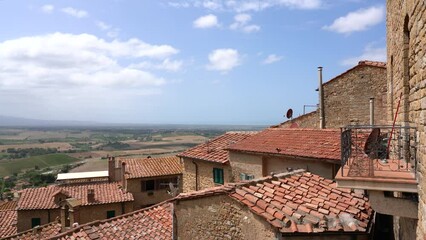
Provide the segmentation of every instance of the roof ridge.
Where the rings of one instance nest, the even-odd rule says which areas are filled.
[[[269,182],[275,180],[277,180],[281,178],[284,178],[299,174],[303,173],[307,173],[309,172],[304,169],[299,169],[288,172],[284,172],[271,175],[247,181],[241,182],[241,184],[236,183],[236,184],[235,188],[240,187],[240,188],[243,187],[249,186],[255,184],[261,184],[265,182]]]

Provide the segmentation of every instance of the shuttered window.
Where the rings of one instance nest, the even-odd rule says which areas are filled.
[[[219,168],[213,168],[213,175],[214,183],[219,184],[224,184],[224,176],[223,169]]]

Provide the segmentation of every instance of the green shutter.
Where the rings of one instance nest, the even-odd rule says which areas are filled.
[[[41,224],[41,219],[39,218],[32,218],[31,221],[32,228],[37,227],[35,226],[40,226]]]

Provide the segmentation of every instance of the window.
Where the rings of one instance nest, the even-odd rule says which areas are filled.
[[[178,178],[176,177],[172,177],[174,178],[166,178],[151,180],[141,181],[141,191],[143,192],[148,191],[161,190],[166,189],[164,190],[169,190],[169,183],[172,183],[176,188],[178,185]]]
[[[214,183],[219,184],[224,184],[224,178],[223,169],[219,168],[213,168],[213,175]]]
[[[40,226],[41,224],[41,219],[39,218],[32,218],[31,221],[31,227],[33,228],[37,226]]]
[[[245,173],[240,173],[240,180],[250,180],[254,179],[254,175],[249,175]]]
[[[107,219],[115,217],[115,211],[113,210],[109,211],[107,211]]]
[[[149,180],[145,181],[141,181],[141,191],[154,191],[155,189],[155,180]]]

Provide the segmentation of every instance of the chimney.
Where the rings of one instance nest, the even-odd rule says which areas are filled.
[[[94,189],[88,189],[87,192],[87,199],[89,203],[91,203],[95,201],[95,193]]]
[[[324,99],[323,88],[322,71],[323,68],[322,67],[318,67],[319,79],[319,104],[320,122],[320,128],[323,129],[325,128],[325,121],[324,104]]]
[[[113,157],[109,157],[108,155],[108,172],[109,182],[113,182],[116,181],[115,174],[115,158]]]
[[[121,170],[121,174],[122,188],[126,191],[127,188],[126,183],[125,175],[126,171],[126,163],[124,162],[120,163],[122,164]]]
[[[374,97],[370,97],[369,104],[370,102],[370,125],[374,125]]]

